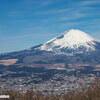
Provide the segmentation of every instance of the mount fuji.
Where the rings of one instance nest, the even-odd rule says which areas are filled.
[[[81,30],[72,29],[67,31],[66,31],[60,35],[54,38],[40,46],[38,49],[46,51],[51,51],[56,53],[57,54],[69,54],[84,53],[88,53],[92,51],[94,51],[98,48],[95,48],[98,46],[96,45],[100,43],[98,40],[97,40],[93,38],[84,32],[80,31]]]
[[[13,90],[17,89],[17,91],[25,91],[28,89],[32,89],[34,88],[43,92],[47,91],[47,93],[54,91],[57,93],[63,94],[72,91],[72,89],[76,90],[81,88],[84,84],[88,85],[96,78],[100,77],[100,42],[87,34],[79,30],[72,29],[67,31],[66,31],[60,35],[43,44],[36,46],[20,51],[8,53],[0,54],[0,81],[4,86],[0,86],[0,90],[15,89]],[[5,86],[7,83],[6,88]],[[21,80],[23,81],[18,81]],[[15,87],[18,86],[17,88]]]
[[[93,38],[86,33],[79,30],[73,29],[66,31],[60,35],[43,44],[32,47],[31,48],[20,51],[8,53],[0,54],[0,60],[12,59],[17,61],[16,63],[20,65],[22,63],[27,66],[27,64],[40,64],[39,66],[43,65],[43,67],[46,66],[42,64],[47,64],[62,63],[86,63],[95,64],[100,63],[100,41]]]

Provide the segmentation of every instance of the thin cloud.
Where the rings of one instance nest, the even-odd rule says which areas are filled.
[[[94,0],[96,1],[87,1],[79,2],[78,5],[85,6],[89,5],[88,6],[90,5],[99,4],[100,2],[99,0]]]
[[[41,3],[42,6],[46,6],[50,5],[54,3],[54,0],[48,0],[46,1]]]
[[[45,23],[48,23],[51,22],[49,23],[54,22],[66,21],[70,21],[75,20],[79,18],[87,17],[89,15],[85,13],[82,13],[76,10],[77,11],[72,11],[74,10],[70,11],[64,15],[62,15],[59,17],[48,18],[46,19],[40,20]]]
[[[68,8],[70,9],[67,8],[65,9],[57,9],[45,11],[41,11],[36,13],[37,14],[54,14],[65,13],[66,11],[66,13],[72,9],[73,8]]]

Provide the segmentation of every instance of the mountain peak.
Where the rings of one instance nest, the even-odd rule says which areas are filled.
[[[80,31],[79,29],[70,29],[64,32],[69,32]]]
[[[78,29],[70,29],[66,31],[63,33],[68,33],[66,34],[71,33],[75,34],[73,33],[75,32],[79,32],[77,33],[81,32],[83,32]]]
[[[82,36],[89,37],[91,37],[86,33],[77,29],[71,29],[67,31],[66,31],[60,35],[66,35],[69,36],[67,35],[78,37]],[[92,36],[91,38],[93,39]]]
[[[76,52],[81,52],[85,51],[83,52],[94,51],[95,49],[95,44],[96,46],[95,42],[96,40],[94,39],[86,33],[76,29],[72,29],[67,31],[66,31],[60,35],[43,44],[40,48],[40,50],[52,51],[56,53],[70,53],[68,52],[72,53],[78,51]]]

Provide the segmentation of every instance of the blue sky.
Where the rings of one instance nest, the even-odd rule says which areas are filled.
[[[85,32],[98,39],[100,39],[100,0],[0,0],[0,53],[16,51],[26,49],[39,44],[43,43],[69,29],[78,29]]]

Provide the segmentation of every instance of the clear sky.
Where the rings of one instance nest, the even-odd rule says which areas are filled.
[[[26,49],[45,42],[54,37],[69,29],[78,29],[85,32],[94,37],[98,39],[100,39],[100,0],[0,0],[0,53],[15,51]]]

